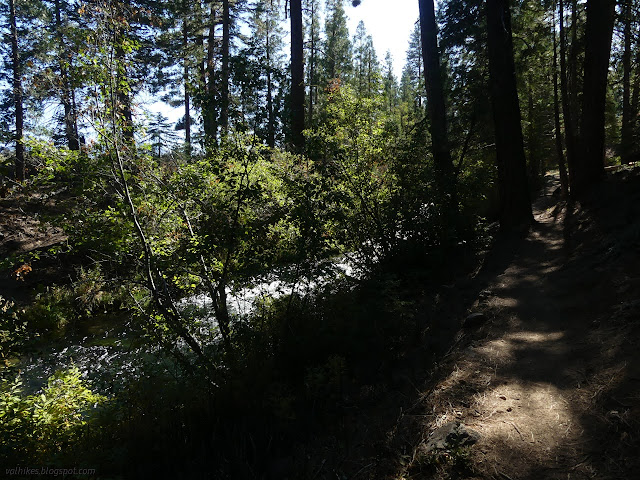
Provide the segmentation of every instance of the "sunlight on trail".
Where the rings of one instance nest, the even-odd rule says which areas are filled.
[[[520,331],[507,334],[497,339],[489,340],[482,344],[471,349],[476,353],[482,356],[490,363],[496,365],[502,365],[515,360],[519,351],[534,347],[537,350],[543,350],[548,352],[559,353],[566,349],[565,343],[555,343],[563,339],[565,333],[561,331],[544,332],[530,331]]]
[[[530,468],[552,468],[554,463],[559,461],[556,451],[565,455],[570,454],[583,431],[572,413],[570,403],[559,389],[547,383],[537,383],[519,382],[511,380],[508,384],[498,386],[476,396],[476,410],[480,413],[477,422],[469,421],[468,424],[484,436],[479,446],[481,461],[487,462],[500,471],[509,471],[513,474],[513,465],[520,465],[519,473],[524,475],[522,459],[527,458],[526,465]]]
[[[503,478],[534,478],[540,472],[549,472],[565,468],[567,459],[579,456],[584,442],[584,428],[576,415],[570,392],[572,380],[564,386],[569,373],[562,369],[561,360],[570,348],[568,333],[562,330],[540,331],[529,328],[521,330],[522,319],[514,315],[511,329],[497,338],[488,338],[472,343],[431,398],[435,418],[431,428],[452,421],[461,421],[482,435],[474,454],[474,461],[480,469],[502,478],[502,473],[509,476]],[[509,304],[509,298],[501,298],[502,306]]]
[[[432,397],[435,419],[432,429],[445,422],[459,419],[482,435],[475,454],[477,465],[491,466],[488,470],[507,473],[512,479],[534,475],[536,471],[557,468],[566,456],[576,455],[583,440],[583,428],[576,415],[568,392],[551,379],[529,374],[546,367],[537,361],[538,357],[530,358],[528,352],[534,351],[544,356],[562,354],[566,349],[566,333],[562,331],[545,332],[526,330],[506,333],[500,338],[482,341],[468,348],[464,357],[457,362],[455,368]]]
[[[521,332],[517,332],[510,334],[505,337],[508,341],[509,339],[513,340],[527,342],[539,342],[556,341],[561,339],[565,336],[564,332],[548,332],[544,333],[538,332],[531,332],[523,331]]]

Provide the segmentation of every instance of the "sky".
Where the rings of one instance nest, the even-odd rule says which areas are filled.
[[[361,19],[364,23],[367,31],[373,38],[374,45],[380,62],[384,61],[386,51],[390,50],[393,58],[394,70],[399,81],[403,68],[410,35],[419,16],[418,0],[362,0],[361,4],[354,8],[349,3],[345,4],[345,9],[349,19],[348,24],[351,36],[355,34],[357,24]]]

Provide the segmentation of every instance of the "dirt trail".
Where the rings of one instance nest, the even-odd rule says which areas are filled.
[[[481,329],[459,333],[459,346],[440,371],[448,372],[430,392],[426,392],[422,405],[429,419],[424,426],[424,439],[414,451],[411,466],[405,472],[407,478],[468,478],[523,479],[638,478],[640,379],[633,342],[638,336],[638,324],[619,317],[620,305],[631,305],[631,316],[636,318],[638,291],[624,285],[638,276],[637,249],[607,259],[607,239],[592,231],[591,235],[599,241],[576,250],[573,229],[577,232],[596,220],[581,218],[574,206],[549,208],[556,201],[547,197],[536,202],[535,215],[537,224],[523,241],[499,245],[486,274],[487,282],[472,310],[484,312],[489,319]],[[483,436],[467,456],[454,452],[434,463],[422,453],[430,431],[452,421],[460,421]],[[500,263],[509,264],[502,271]]]
[[[382,385],[380,394],[343,414],[341,435],[345,437],[343,449],[329,448],[331,437],[322,437],[312,452],[306,475],[291,478],[370,480],[483,479],[499,480],[640,479],[640,364],[637,353],[640,342],[640,168],[612,175],[582,203],[568,203],[553,195],[555,179],[534,205],[536,224],[525,237],[499,239],[492,247],[480,272],[425,296],[418,309],[418,321],[426,327],[416,347],[404,352],[401,364],[391,367],[390,380]],[[461,446],[458,423],[480,435],[476,444]],[[445,449],[432,448],[443,429],[457,434]],[[485,321],[466,324],[462,321],[470,312],[483,313]]]
[[[447,395],[447,389],[462,385],[477,389],[468,408],[472,415],[453,412],[482,435],[476,460],[484,473],[513,478],[553,478],[555,472],[566,479],[566,472],[574,471],[580,466],[577,461],[582,449],[584,428],[575,411],[576,401],[574,389],[584,381],[586,361],[590,354],[584,335],[588,327],[584,315],[575,315],[574,305],[584,303],[584,294],[568,292],[560,284],[567,278],[562,269],[566,257],[561,223],[546,211],[537,211],[536,218],[538,224],[525,241],[519,254],[514,261],[484,292],[481,309],[495,320],[487,337],[472,344],[458,360],[457,367],[443,385],[442,394]],[[448,411],[442,417],[452,416]]]

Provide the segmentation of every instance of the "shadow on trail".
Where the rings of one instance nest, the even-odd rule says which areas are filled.
[[[598,202],[549,209],[554,202],[538,202],[537,223],[526,238],[508,238],[497,241],[480,274],[461,290],[458,304],[469,310],[483,311],[490,321],[475,331],[461,330],[454,334],[455,349],[439,368],[437,379],[395,428],[414,432],[414,442],[423,443],[429,431],[451,421],[462,421],[483,435],[463,470],[442,466],[416,468],[416,447],[410,467],[398,465],[395,474],[408,473],[411,478],[507,478],[511,479],[634,478],[640,466],[640,373],[635,346],[640,338],[640,283],[638,253],[640,234],[640,175],[631,178],[610,178],[594,196]],[[620,209],[620,203],[632,199],[633,205]]]

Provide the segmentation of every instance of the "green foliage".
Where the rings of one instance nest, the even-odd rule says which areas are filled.
[[[46,336],[63,334],[68,327],[78,327],[81,322],[96,314],[116,311],[129,303],[126,293],[126,288],[108,285],[101,273],[100,267],[89,269],[79,268],[77,279],[69,286],[49,286],[43,291],[37,294],[33,303],[22,310],[19,316],[20,321],[25,323],[32,334]]]
[[[326,235],[334,240],[343,251],[360,252],[365,262],[371,265],[379,255],[388,250],[394,233],[394,214],[391,210],[391,200],[396,183],[389,166],[393,143],[384,128],[383,119],[374,113],[381,109],[380,98],[358,98],[350,87],[336,84],[326,99],[325,117],[319,128],[308,133],[309,152],[321,180],[321,210],[316,213],[325,220]]]
[[[449,472],[455,472],[463,475],[473,473],[471,454],[471,446],[455,446],[449,450],[435,450],[429,453],[419,451],[411,463],[410,467],[411,471],[418,471],[435,473],[436,472],[445,475]]]
[[[34,187],[56,195],[63,191],[67,192],[60,201],[65,212],[64,216],[49,215],[44,211],[44,217],[62,227],[69,238],[70,253],[88,254],[98,252],[118,263],[124,263],[121,257],[127,257],[132,248],[133,238],[130,226],[125,215],[122,198],[110,183],[112,173],[108,155],[104,154],[103,145],[97,144],[78,152],[55,146],[52,142],[29,140],[29,146],[36,173],[33,179]]]
[[[10,381],[2,380],[0,384],[0,453],[4,459],[21,463],[26,461],[46,463],[72,459],[70,447],[79,445],[94,417],[97,407],[106,401],[105,397],[95,394],[90,390],[79,369],[73,367],[65,371],[59,371],[49,378],[47,384],[40,392],[30,395],[24,395],[20,378]]]
[[[162,183],[156,182],[152,175],[147,176],[138,184],[142,194],[135,198],[137,213],[146,230],[150,246],[158,265],[173,282],[174,286],[191,292],[203,283],[205,274],[198,265],[203,257],[209,266],[208,272],[216,280],[232,281],[239,278],[246,278],[263,271],[267,267],[282,264],[289,254],[289,246],[296,235],[295,228],[286,224],[286,199],[281,190],[283,180],[277,176],[292,163],[293,158],[282,155],[270,161],[266,148],[244,137],[230,137],[212,157],[180,166],[175,172],[165,172],[165,179]]]
[[[58,334],[66,327],[68,323],[74,319],[73,300],[71,292],[64,287],[51,286],[47,290],[37,296],[35,302],[21,314],[21,319],[26,322],[30,331],[45,335]]]
[[[25,345],[28,338],[27,326],[25,321],[20,318],[20,311],[15,307],[15,303],[0,296],[0,357],[5,363],[12,355],[19,354]]]
[[[41,140],[32,138],[28,140],[27,145],[29,149],[31,161],[36,172],[34,180],[38,185],[53,186],[59,186],[63,185],[69,187],[75,185],[79,182],[85,181],[91,178],[95,175],[96,166],[89,157],[79,151],[73,151],[63,148],[57,147],[51,142]]]

